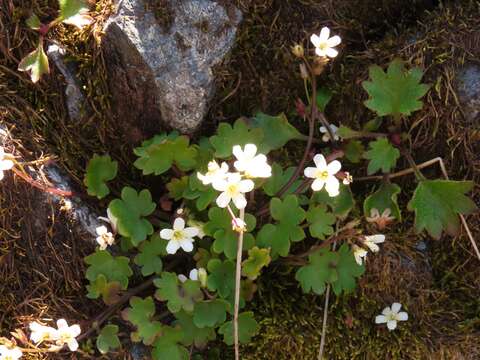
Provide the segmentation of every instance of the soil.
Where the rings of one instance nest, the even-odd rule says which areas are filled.
[[[397,56],[425,71],[424,81],[433,85],[424,100],[425,107],[409,118],[410,148],[417,163],[439,156],[444,159],[451,178],[478,181],[480,176],[479,125],[467,120],[456,94],[455,77],[457,69],[468,63],[478,64],[480,56],[480,5],[477,1],[391,0],[367,0],[360,3],[347,0],[224,0],[239,7],[244,15],[236,45],[228,60],[216,69],[217,91],[201,134],[210,135],[220,121],[232,121],[241,116],[250,116],[259,110],[272,114],[285,112],[292,123],[304,131],[305,127],[295,112],[294,99],[303,96],[303,83],[298,74],[298,63],[289,48],[296,43],[308,44],[308,35],[326,25],[343,38],[340,54],[320,79],[322,85],[332,89],[334,96],[326,111],[328,120],[357,128],[374,117],[362,104],[367,96],[360,83],[368,78],[368,66],[375,64],[384,67]],[[413,231],[413,215],[405,209],[415,184],[412,176],[399,179],[403,191],[400,197],[404,222],[389,229],[382,252],[369,260],[367,272],[353,296],[331,297],[325,348],[327,359],[480,359],[480,267],[466,235],[434,241]],[[38,165],[54,162],[71,177],[78,192],[84,192],[82,182],[86,162],[95,153],[108,153],[120,163],[119,178],[113,183],[116,194],[126,184],[148,186],[131,165],[133,158],[131,146],[118,141],[121,135],[108,116],[111,103],[105,79],[107,73],[99,44],[102,24],[112,10],[111,0],[98,0],[95,5],[96,26],[79,32],[62,25],[50,35],[66,47],[70,59],[79,63],[79,72],[92,112],[84,122],[69,122],[65,106],[61,76],[55,69],[38,84],[32,84],[25,75],[16,71],[19,60],[35,46],[36,34],[25,27],[24,22],[32,10],[43,18],[54,18],[57,0],[5,0],[0,5],[0,122],[11,131],[13,139],[7,143],[7,150],[21,155],[24,161],[41,160]],[[63,317],[85,324],[103,308],[102,303],[86,299],[83,257],[92,252],[91,236],[77,231],[67,210],[50,197],[8,174],[0,185],[0,336],[8,336],[13,329],[26,329],[28,322],[34,318],[53,319]],[[256,314],[261,330],[251,343],[242,347],[242,359],[315,359],[318,353],[325,297],[303,295],[294,278],[294,268],[276,263],[258,281],[258,291],[250,307]],[[389,332],[373,324],[373,319],[384,306],[400,300],[411,317],[396,332]],[[476,213],[466,219],[475,236],[480,230],[480,217]],[[293,161],[302,150],[297,144],[285,149],[286,161]],[[374,187],[373,183],[353,183],[355,193],[362,194]],[[107,204],[85,197],[85,201],[102,213]],[[87,344],[77,358],[100,358],[88,351],[93,345]],[[217,344],[223,360],[233,355],[231,350]],[[423,172],[428,177],[441,177],[439,169],[434,167]],[[132,356],[126,351],[106,358],[123,359]],[[159,11],[157,15],[168,27],[168,13]],[[478,205],[480,198],[477,185],[472,195]],[[38,354],[25,357],[30,359],[54,358]],[[71,355],[61,354],[57,358],[66,359]]]

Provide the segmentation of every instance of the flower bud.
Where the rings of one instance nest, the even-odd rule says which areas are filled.
[[[303,63],[299,65],[300,71],[300,75],[302,79],[308,79],[309,77],[308,71],[307,70],[305,64],[303,64]]]
[[[244,232],[247,230],[246,225],[246,224],[243,220],[239,218],[234,218],[236,219],[232,219],[232,229],[237,232]]]
[[[198,269],[198,280],[200,281],[201,285],[201,286],[205,288],[207,285],[207,277],[208,277],[207,273],[205,269],[201,267],[201,268]]]
[[[299,58],[303,58],[304,56],[304,50],[303,46],[299,44],[295,44],[291,49],[291,50],[294,55],[295,56]]]

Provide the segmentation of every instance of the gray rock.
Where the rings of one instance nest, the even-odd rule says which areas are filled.
[[[70,119],[78,121],[81,120],[86,110],[86,101],[81,89],[80,84],[77,78],[75,65],[71,63],[67,64],[64,60],[65,56],[65,50],[54,44],[48,47],[47,52],[48,57],[52,60],[55,65],[65,78],[66,84],[65,92],[66,98],[66,103]]]
[[[134,141],[158,131],[163,125],[187,133],[192,133],[199,127],[208,109],[208,102],[214,92],[214,79],[211,68],[222,60],[233,45],[237,27],[241,19],[241,12],[233,6],[224,7],[219,1],[205,0],[162,0],[159,11],[163,12],[164,21],[157,20],[153,12],[146,8],[148,0],[123,0],[118,3],[117,14],[106,23],[103,45],[112,96],[112,111],[124,133],[132,137]]]
[[[480,66],[473,64],[467,64],[458,70],[456,78],[456,89],[458,93],[459,100],[463,108],[462,110],[466,118],[466,120],[473,124],[473,123],[478,124],[480,117]]]

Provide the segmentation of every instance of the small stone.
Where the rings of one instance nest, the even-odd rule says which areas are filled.
[[[458,70],[456,78],[456,87],[458,94],[459,100],[463,108],[462,109],[467,121],[471,123],[478,123],[480,120],[480,66],[473,64],[467,64]]]
[[[233,7],[226,8],[217,1],[207,0],[162,0],[158,11],[166,11],[161,20],[148,8],[148,0],[124,0],[118,4],[117,14],[106,23],[103,46],[109,74],[113,114],[119,125],[124,127],[123,133],[130,136],[143,138],[159,131],[162,125],[179,130],[184,133],[192,133],[199,127],[208,109],[208,102],[213,95],[214,83],[212,67],[221,62],[234,43],[237,26],[241,19],[241,12]]]

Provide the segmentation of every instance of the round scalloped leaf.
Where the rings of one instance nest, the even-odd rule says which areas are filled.
[[[84,183],[87,187],[88,195],[95,196],[100,200],[109,194],[110,190],[105,183],[112,180],[116,177],[118,168],[118,163],[112,160],[109,155],[101,156],[95,154],[88,163],[84,180]]]
[[[120,341],[118,337],[119,326],[110,324],[103,327],[96,341],[96,345],[99,351],[103,354],[105,354],[112,350],[120,347],[121,345]]]
[[[259,329],[259,325],[254,318],[253,312],[244,312],[239,315],[238,319],[239,339],[239,343],[248,343],[254,335],[256,335]],[[234,343],[233,326],[233,321],[228,321],[220,327],[219,331],[218,329],[219,334],[223,335],[224,341],[227,345],[231,345]]]
[[[395,166],[397,161],[400,156],[400,151],[396,148],[389,142],[387,138],[380,138],[376,140],[369,143],[369,150],[364,153],[364,158],[370,160],[368,166],[367,171],[368,175],[374,174],[376,172],[381,169],[385,173],[390,172]]]
[[[394,183],[384,182],[377,191],[370,195],[365,199],[363,208],[365,217],[371,217],[371,210],[375,208],[382,214],[385,209],[390,209],[391,213],[397,220],[401,221],[401,214],[400,209],[398,205],[397,198],[398,195],[401,191],[400,187]]]

